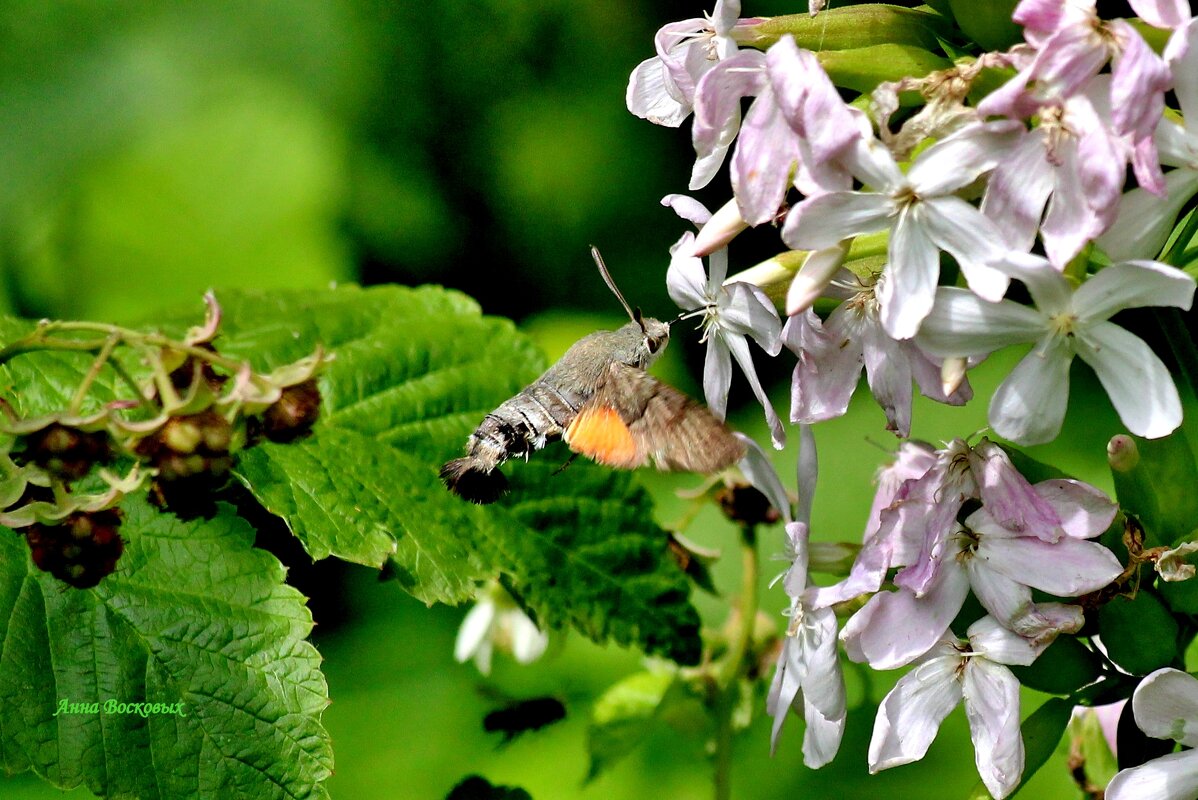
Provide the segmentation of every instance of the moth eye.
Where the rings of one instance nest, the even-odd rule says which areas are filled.
[[[650,354],[655,354],[660,346],[660,341],[653,338],[645,337],[645,346]]]

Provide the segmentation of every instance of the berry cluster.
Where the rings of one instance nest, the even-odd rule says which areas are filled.
[[[116,506],[126,494],[148,487],[150,503],[185,518],[214,515],[216,495],[226,486],[239,452],[264,440],[289,443],[309,434],[318,417],[321,398],[315,375],[329,358],[320,352],[267,374],[254,372],[248,363],[222,355],[214,345],[221,317],[216,300],[209,294],[207,322],[176,342],[160,335],[86,323],[43,323],[27,338],[5,349],[4,354],[63,348],[65,340],[46,336],[51,331],[87,330],[93,338],[71,341],[69,350],[94,349],[98,356],[76,391],[69,408],[41,417],[20,417],[10,405],[0,400],[5,415],[0,418],[0,523],[24,534],[36,566],[76,588],[91,588],[114,570],[125,546],[118,532],[122,516]],[[91,416],[78,413],[98,375],[106,365],[122,376],[129,375],[115,354],[121,345],[136,352],[151,372],[135,399],[110,402]],[[125,466],[124,477],[109,472],[108,466]],[[108,335],[94,339],[99,328]]]

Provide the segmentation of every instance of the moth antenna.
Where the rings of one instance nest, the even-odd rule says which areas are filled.
[[[639,317],[639,313],[635,313],[626,301],[614,282],[597,247],[591,244],[590,249],[592,257],[606,284],[616,297],[624,308],[631,319],[641,325],[642,330],[644,326]]]

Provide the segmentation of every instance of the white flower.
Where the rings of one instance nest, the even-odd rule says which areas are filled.
[[[1039,256],[1009,256],[1005,269],[1025,283],[1037,307],[1033,309],[1007,300],[992,304],[965,290],[948,287],[937,289],[935,306],[920,331],[918,343],[937,356],[981,356],[1010,344],[1036,342],[1035,348],[1019,363],[995,393],[989,408],[989,423],[998,434],[1021,444],[1050,442],[1059,432],[1066,412],[1069,366],[1075,354],[1093,368],[1125,425],[1133,434],[1159,439],[1179,427],[1183,413],[1176,388],[1166,367],[1144,341],[1107,320],[1122,309],[1145,306],[1171,306],[1189,310],[1195,289],[1194,279],[1177,269],[1153,261],[1130,261],[1107,266],[1073,291],[1068,280]]]
[[[1137,725],[1149,736],[1162,739],[1172,739],[1189,748],[1198,747],[1198,679],[1176,669],[1165,668],[1148,675],[1136,689],[1132,699],[1132,706]],[[1139,766],[1121,771],[1111,781],[1106,790],[1106,800],[1193,800],[1198,797],[1198,749],[1190,749],[1151,760]]]
[[[544,652],[548,644],[548,638],[514,602],[508,594],[496,583],[490,587],[464,617],[456,639],[454,657],[460,664],[472,659],[482,675],[490,675],[493,650],[497,648],[511,653],[518,663],[527,664],[537,660]]]
[[[905,175],[885,145],[875,139],[861,139],[844,159],[849,171],[871,187],[873,191],[834,191],[801,201],[789,213],[781,235],[787,245],[798,250],[821,250],[858,235],[890,229],[889,260],[878,289],[882,324],[889,335],[898,339],[912,338],[933,306],[939,269],[939,251],[953,254],[972,290],[992,302],[1002,298],[1010,279],[992,265],[1008,250],[999,227],[955,193],[995,167],[1022,130],[1020,123],[1009,121],[968,126],[921,152]]]
[[[760,448],[746,437],[741,437],[748,447],[740,466],[747,478],[785,516],[791,565],[780,577],[791,603],[787,613],[789,621],[767,700],[767,711],[774,719],[771,738],[771,752],[776,748],[778,737],[791,709],[803,714],[806,722],[803,744],[804,762],[808,767],[819,768],[831,761],[839,749],[847,716],[844,679],[839,659],[836,615],[830,607],[815,608],[810,601],[809,576],[809,517],[818,471],[815,441],[810,426],[801,425],[798,470],[798,508],[792,518],[790,501],[772,466]]]
[[[705,272],[701,259],[692,255],[694,248],[694,234],[687,232],[671,249],[671,261],[667,274],[667,286],[670,296],[680,307],[703,315],[703,339],[707,344],[703,383],[706,401],[715,415],[723,420],[727,407],[727,396],[731,382],[731,359],[736,359],[765,411],[774,446],[780,450],[785,444],[785,430],[756,374],[746,337],[752,337],[770,356],[780,352],[781,321],[772,303],[759,287],[741,282],[723,285],[727,269],[727,251],[721,248],[709,256],[709,271]],[[662,201],[683,216],[701,227],[711,216],[702,205],[689,198],[672,195]]]
[[[1024,765],[1024,749],[1020,731],[1019,681],[1004,664],[1030,665],[1044,649],[1001,627],[992,617],[986,616],[969,627],[967,640],[962,641],[949,634],[898,682],[879,707],[869,749],[870,773],[923,759],[943,720],[959,703],[964,702],[975,751],[975,762],[983,782],[995,799],[1002,800],[1019,785]]]

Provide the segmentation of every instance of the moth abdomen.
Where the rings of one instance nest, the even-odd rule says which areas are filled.
[[[464,499],[477,504],[488,504],[496,501],[507,489],[507,478],[495,467],[488,468],[483,460],[473,455],[452,460],[443,465],[440,471],[440,477],[449,489]]]
[[[447,462],[441,469],[441,478],[449,489],[465,499],[481,504],[493,503],[507,488],[507,480],[498,469],[506,460],[515,457],[528,457],[533,451],[543,448],[548,442],[561,436],[563,428],[577,413],[562,393],[543,381],[538,381],[515,395],[486,416],[467,441],[467,456]]]

